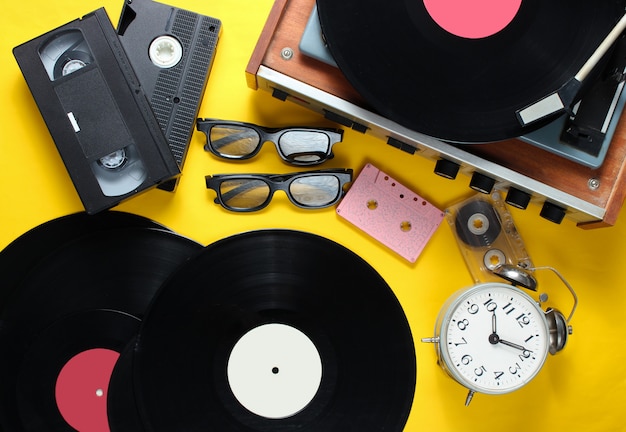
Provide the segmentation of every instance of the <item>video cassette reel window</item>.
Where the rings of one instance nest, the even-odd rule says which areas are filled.
[[[55,81],[80,69],[94,62],[94,58],[80,30],[76,29],[72,29],[61,33],[52,38],[44,44],[39,51],[39,55],[50,78],[50,80]]]
[[[109,91],[98,67],[90,67],[97,62],[80,29],[69,29],[56,34],[44,43],[39,50],[39,56],[51,81],[55,82],[55,90],[65,108],[69,120],[80,140],[83,151],[88,159],[95,159],[89,165],[104,195],[113,197],[125,195],[141,186],[147,178],[147,171],[141,159],[138,148],[131,143],[130,134],[123,120],[115,107],[102,107],[103,103],[112,105],[111,100],[94,100],[92,96]],[[99,146],[98,128],[88,127],[84,129],[83,124],[95,125],[105,112],[110,116],[111,124],[118,126],[107,131],[109,143]],[[103,148],[108,148],[106,154],[94,154]]]

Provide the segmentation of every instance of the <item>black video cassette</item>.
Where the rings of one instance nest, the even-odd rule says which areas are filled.
[[[214,58],[221,30],[221,20],[150,0],[125,0],[117,30],[119,38],[147,95],[153,110],[166,137],[172,152],[181,169],[185,159]],[[173,191],[176,185],[176,180],[158,186],[162,189]]]
[[[118,39],[114,28],[105,11],[101,8],[14,48],[13,53],[87,212],[91,214],[107,209],[138,193],[179,175],[180,171],[143,89]]]

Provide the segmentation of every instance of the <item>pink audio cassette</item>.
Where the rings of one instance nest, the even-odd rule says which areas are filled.
[[[426,200],[415,193],[372,165],[367,163],[337,208],[338,214],[410,262],[415,262],[434,233],[444,218],[444,213]]]

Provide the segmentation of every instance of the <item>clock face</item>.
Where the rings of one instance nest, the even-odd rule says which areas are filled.
[[[440,354],[447,370],[461,384],[473,391],[492,394],[505,393],[518,389],[530,381],[540,370],[547,356],[549,344],[549,333],[545,314],[532,298],[518,289],[508,285],[499,283],[484,283],[471,288],[459,295],[443,313],[443,318],[441,323],[439,344]]]

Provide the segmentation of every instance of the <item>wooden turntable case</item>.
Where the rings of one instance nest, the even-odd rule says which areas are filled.
[[[278,98],[305,106],[343,125],[364,133],[371,134],[402,150],[435,160],[444,159],[458,165],[461,173],[470,176],[481,174],[495,180],[495,188],[506,191],[512,187],[530,195],[532,202],[562,210],[565,217],[571,219],[584,229],[615,225],[625,197],[624,182],[624,160],[626,156],[626,125],[622,118],[619,122],[604,162],[598,169],[591,169],[517,139],[488,144],[455,146],[407,129],[368,110],[364,102],[338,69],[300,53],[298,45],[316,0],[276,0],[246,70],[248,87],[269,91]]]

